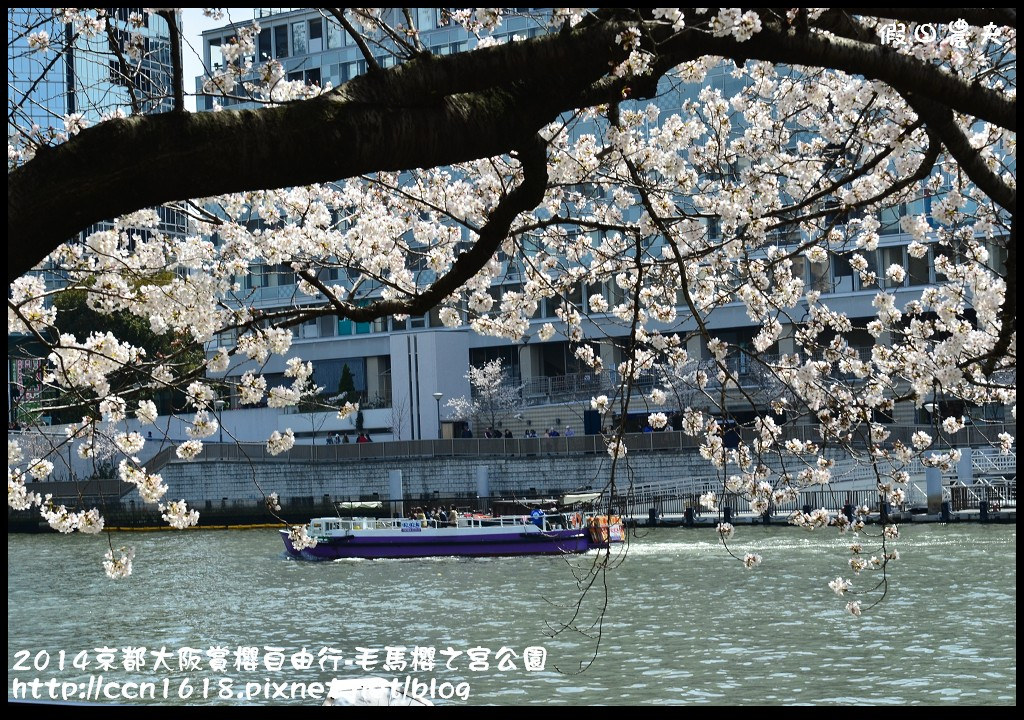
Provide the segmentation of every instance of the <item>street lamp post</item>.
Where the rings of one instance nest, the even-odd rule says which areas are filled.
[[[441,428],[440,413],[440,402],[443,397],[443,393],[439,392],[434,392],[433,396],[436,402],[437,408],[438,439],[442,438]]]
[[[223,445],[223,410],[226,404],[223,399],[218,399],[214,401],[214,406],[217,412],[219,431],[219,443]]]

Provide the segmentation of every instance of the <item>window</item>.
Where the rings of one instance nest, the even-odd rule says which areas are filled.
[[[901,232],[901,218],[907,214],[907,208],[906,204],[901,204],[897,206],[882,209],[879,214],[879,218],[881,225],[879,233],[883,235],[894,234]]]
[[[260,264],[250,268],[250,273],[246,275],[243,287],[246,289],[251,289],[263,287],[268,285],[266,275],[267,269],[266,265]]]
[[[260,31],[258,38],[258,61],[263,62],[273,57],[271,32],[270,28],[265,28]]]
[[[288,34],[288,29],[287,25],[280,25],[273,28],[276,51],[275,57],[280,58],[289,57]]]
[[[321,85],[321,68],[313,68],[305,72],[305,81],[307,85]]]
[[[328,19],[326,23],[327,29],[327,47],[330,49],[335,49],[340,47],[345,44],[346,37],[340,25],[336,22]]]
[[[881,248],[879,252],[881,259],[879,283],[886,289],[890,289],[904,286],[906,281],[896,282],[886,276],[888,269],[891,265],[896,265],[902,268],[906,269],[903,246]]]
[[[823,293],[827,293],[832,291],[832,286],[830,281],[829,264],[813,262],[810,265],[810,280],[811,290]]]
[[[709,218],[707,221],[708,233],[708,237],[713,238],[719,238],[722,236],[720,219],[716,218]]]
[[[342,63],[342,80],[347,82],[361,73],[361,71],[365,71],[365,61],[360,61],[356,62]]]
[[[283,264],[273,265],[270,285],[283,286],[292,285],[296,283],[296,274],[289,265]]]
[[[882,408],[872,408],[872,423],[893,424],[895,421],[892,408],[880,407]]]
[[[307,25],[305,21],[292,23],[292,54],[296,56],[308,53],[307,42]]]
[[[301,327],[301,331],[300,338],[316,338],[318,335],[318,328],[317,319],[314,318],[303,323]]]
[[[805,268],[807,264],[805,256],[798,255],[790,259],[792,260],[791,273],[793,278],[803,281],[805,280]]]
[[[437,27],[436,20],[437,9],[433,8],[417,8],[416,15],[417,30],[421,32]]]
[[[869,251],[865,250],[860,253],[868,263],[864,273],[868,275],[874,273],[876,277],[876,281],[865,283],[860,279],[860,275],[858,272],[858,283],[861,289],[873,289],[881,287],[884,280],[884,268],[880,274],[878,263],[878,253],[875,251]]]
[[[316,19],[308,21],[309,32],[308,33],[308,49],[310,53],[315,53],[323,51],[323,23],[321,19]]]
[[[440,319],[440,306],[436,306],[428,312],[429,326],[437,328],[444,327],[444,326]]]
[[[925,256],[921,258],[915,258],[908,255],[907,265],[909,285],[925,285],[931,283],[930,273],[932,262],[932,254],[930,249]]]
[[[836,254],[830,256],[834,281],[834,292],[851,292],[854,290],[853,281],[853,271],[849,262],[849,258],[844,255]]]
[[[622,304],[625,300],[625,291],[613,280],[607,283],[606,288],[605,297],[611,307]],[[677,299],[677,305],[684,305],[685,301],[680,290]]]
[[[214,38],[209,41],[211,68],[215,70],[220,68],[222,66],[223,58],[220,48],[222,43],[222,38]],[[119,78],[112,81],[116,82],[120,82]]]
[[[571,287],[567,297],[568,302],[577,308],[582,308],[585,313],[587,308],[584,304],[584,299],[582,293],[582,287],[578,282]]]
[[[320,337],[330,337],[337,334],[337,324],[335,316],[321,316],[318,320],[318,331]]]

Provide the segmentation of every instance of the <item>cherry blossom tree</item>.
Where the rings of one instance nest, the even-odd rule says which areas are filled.
[[[465,378],[469,381],[473,391],[470,397],[461,397],[450,399],[447,404],[454,419],[479,421],[484,417],[491,428],[497,428],[499,421],[520,409],[522,405],[521,389],[512,384],[500,357],[478,366],[470,366]]]
[[[147,114],[143,96],[91,127],[73,113],[48,128],[26,124],[28,96],[9,96],[9,333],[25,334],[46,348],[46,384],[94,411],[68,431],[67,442],[88,453],[102,424],[153,420],[156,408],[143,397],[155,387],[186,390],[194,438],[178,446],[179,458],[193,457],[216,428],[210,404],[222,389],[244,405],[294,406],[311,374],[291,346],[291,328],[326,315],[362,322],[438,310],[442,323],[516,341],[565,337],[582,365],[621,381],[613,396],[593,399],[604,410],[617,403],[621,421],[607,439],[614,489],[629,455],[625,421],[643,380],[677,368],[694,403],[677,409],[720,485],[703,500],[712,509],[729,492],[760,508],[831,480],[835,448],[871,468],[881,497],[900,503],[914,462],[950,467],[960,452],[947,442],[971,408],[1003,407],[1015,422],[1016,11],[1003,9],[735,9],[553,9],[535,16],[549,31],[536,38],[497,43],[502,11],[484,8],[451,15],[479,39],[473,51],[438,57],[427,52],[408,13],[370,9],[324,10],[364,52],[368,72],[336,88],[285,81],[279,62],[254,63],[255,26],[240,29],[202,92],[260,102],[261,109],[191,114],[184,111],[177,16],[166,10],[176,62],[169,112]],[[205,366],[195,368],[174,352],[155,355],[110,334],[56,333],[52,297],[66,288],[87,291],[92,309],[144,317],[154,333],[180,333],[211,348]],[[884,595],[898,529],[888,524],[869,540],[862,507],[852,519],[820,509],[790,519],[808,530],[830,525],[858,533],[848,570],[879,579],[831,582],[855,615]],[[9,503],[18,509],[37,505],[58,529],[93,531],[103,522],[93,510],[56,508],[26,489],[25,477],[47,475],[46,458],[27,457],[9,440]],[[239,283],[257,265],[283,266],[296,275],[292,304],[268,309],[253,305]],[[921,408],[940,397],[965,410],[934,415],[934,432],[897,440],[879,419],[899,405]],[[167,486],[137,462],[142,436],[115,430],[122,478],[137,485],[145,500],[159,503]],[[935,270],[915,293],[899,293],[909,269],[878,251],[886,217],[911,236],[907,257]],[[872,307],[853,317],[833,304],[832,288],[805,278],[827,277],[830,265],[873,294]],[[51,59],[62,52],[61,40],[28,25],[15,29],[14,51]],[[753,436],[726,448],[720,415],[746,399]],[[726,307],[741,308],[756,331],[745,344],[720,337],[717,319]],[[188,215],[196,231],[178,239],[160,234],[154,207],[163,203]],[[62,9],[58,18],[80,36],[108,31],[102,12]],[[262,370],[271,354],[289,357],[289,384],[269,388]],[[645,397],[654,427],[668,419],[657,407],[680,389],[668,381]],[[129,573],[133,554],[110,547],[107,572],[116,577]],[[790,422],[813,426],[815,439],[787,438],[776,420],[783,411]],[[744,382],[740,357],[756,366],[761,387],[779,388],[770,400]],[[183,502],[166,506],[171,525],[186,525],[193,517]],[[540,302],[557,305],[557,323],[531,322]],[[941,24],[950,31],[941,41],[917,41],[914,32]],[[271,452],[287,450],[295,436],[274,431]],[[60,274],[56,289],[31,270],[39,266]],[[719,536],[732,554],[734,528],[722,522]],[[383,49],[401,62],[385,70],[375,59]],[[1015,440],[1005,431],[990,440],[1007,452]],[[495,298],[491,289],[512,274],[518,281]],[[729,86],[707,82],[727,63]],[[108,218],[119,218],[108,230],[85,231]],[[761,557],[734,551],[747,568]],[[576,301],[581,282],[598,289]]]

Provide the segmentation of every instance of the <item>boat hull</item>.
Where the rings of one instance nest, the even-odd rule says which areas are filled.
[[[293,557],[311,560],[329,560],[349,558],[381,559],[388,558],[417,558],[443,556],[487,557],[493,556],[550,555],[585,552],[593,546],[586,533],[578,529],[564,529],[545,532],[525,532],[457,534],[453,531],[440,530],[435,533],[417,533],[415,537],[384,534],[351,535],[320,540],[315,547],[295,550],[285,530],[281,533],[287,552]]]

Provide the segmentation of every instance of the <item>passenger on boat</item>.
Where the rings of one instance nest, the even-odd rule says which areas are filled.
[[[545,514],[538,504],[534,504],[530,514],[531,522],[541,529],[544,527],[544,520]]]
[[[448,523],[450,527],[458,527],[458,513],[454,505],[451,505],[448,515]]]

